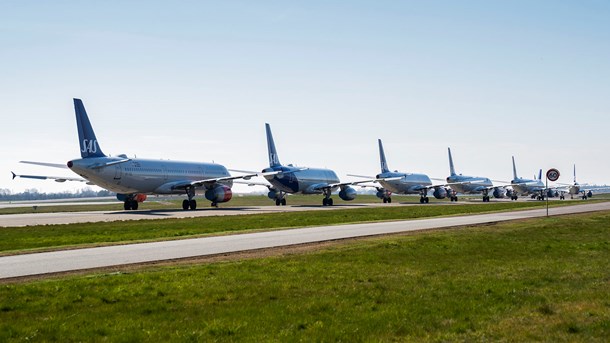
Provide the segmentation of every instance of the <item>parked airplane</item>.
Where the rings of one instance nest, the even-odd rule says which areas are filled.
[[[568,195],[569,193],[572,200],[574,196],[575,195],[579,196],[578,195],[582,193],[581,199],[585,200],[593,196],[593,195],[592,191],[598,188],[588,188],[584,187],[577,182],[576,179],[576,170],[575,165],[574,163],[573,172],[573,183],[570,185],[568,185]]]
[[[382,199],[384,203],[392,203],[391,193],[402,194],[420,194],[420,203],[428,203],[429,199],[427,195],[430,189],[434,189],[433,196],[438,199],[442,199],[447,196],[447,192],[443,185],[433,185],[429,177],[425,174],[405,173],[397,171],[391,172],[388,166],[381,139],[378,140],[381,173],[377,175],[374,179],[368,180],[380,183],[384,188],[378,187],[376,195],[378,198]],[[369,178],[371,177],[356,175],[349,175],[352,176]]]
[[[323,206],[333,206],[333,201],[331,195],[334,190],[340,189],[339,196],[342,200],[349,201],[355,199],[356,195],[356,190],[348,186],[356,183],[341,183],[335,172],[328,169],[296,167],[290,164],[285,166],[280,163],[271,130],[270,125],[265,123],[266,131],[269,162],[269,167],[262,171],[264,177],[270,183],[268,197],[276,201],[276,205],[286,205],[285,195],[297,193],[304,194],[323,194],[324,197],[322,202]]]
[[[232,196],[231,186],[234,179],[248,179],[257,174],[231,176],[225,167],[219,164],[212,163],[186,162],[132,158],[122,155],[111,157],[104,154],[96,137],[81,99],[74,99],[81,158],[67,162],[67,167],[83,178],[77,178],[57,177],[13,174],[13,178],[18,177],[40,179],[53,179],[59,182],[70,181],[81,181],[96,185],[117,193],[117,198],[124,202],[124,210],[137,210],[139,202],[143,202],[148,194],[186,194],[188,199],[184,200],[182,206],[184,210],[195,210],[197,206],[195,199],[196,190],[200,189],[205,192],[205,198],[210,201],[212,206],[231,200]],[[57,163],[23,162],[28,163],[56,167]]]
[[[490,179],[484,177],[466,176],[456,174],[450,148],[448,148],[449,163],[450,169],[450,175],[445,179],[451,188],[455,193],[474,194],[483,193],[483,202],[489,202],[490,198],[488,194],[490,190],[493,190],[493,196],[497,198],[501,198],[505,196],[505,190],[501,187],[494,187]],[[458,201],[457,194],[451,194],[450,197],[451,201]]]
[[[523,195],[525,196],[530,195],[533,197],[538,197],[538,200],[543,200],[545,196],[545,186],[541,179],[542,177],[542,170],[540,170],[538,178],[534,177],[534,179],[526,179],[518,177],[517,174],[514,156],[512,157],[513,169],[513,174],[514,178],[511,181],[511,185],[514,191],[510,195],[512,200],[517,200],[519,195]]]

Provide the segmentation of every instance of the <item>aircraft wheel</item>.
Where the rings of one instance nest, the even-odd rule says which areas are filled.
[[[456,202],[458,202],[458,198],[456,195],[454,198],[455,203]]]
[[[425,197],[424,200],[425,203],[429,203],[429,198],[427,197]]]
[[[388,199],[387,197],[387,202],[390,203],[392,202],[392,200],[390,196]]]
[[[282,198],[281,200],[281,204],[282,206],[286,206],[287,202],[285,198]]]
[[[129,201],[125,201],[124,204],[124,210],[129,211],[127,210],[131,210],[131,202]]]
[[[275,204],[277,205],[275,206],[280,206],[281,202],[281,199],[276,199]]]
[[[326,198],[323,198],[322,204],[324,205],[322,206],[327,206],[328,205],[327,200]]]
[[[420,203],[423,204],[424,202],[424,198],[422,198],[424,197],[420,198]]]
[[[328,206],[332,206],[333,204],[333,199],[331,198],[329,198],[327,204],[328,202]]]
[[[131,209],[133,210],[137,210],[139,205],[137,201],[136,200],[132,200],[131,203]]]
[[[183,200],[182,206],[183,210],[188,210],[189,208],[189,202],[186,198],[185,200]]]
[[[383,199],[383,203],[387,203],[387,198],[384,197]]]
[[[211,207],[216,207],[217,209],[218,205],[217,202],[212,202],[211,205]]]
[[[196,210],[197,205],[196,200],[192,200],[189,202],[189,206],[191,210]]]

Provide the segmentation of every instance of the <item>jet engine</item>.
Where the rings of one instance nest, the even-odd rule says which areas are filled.
[[[279,198],[279,194],[276,190],[270,189],[270,190],[267,195],[271,200],[275,200]]]
[[[215,187],[210,189],[205,192],[205,198],[210,201],[214,203],[218,203],[227,202],[232,199],[232,190],[228,186],[222,185],[218,185]]]
[[[383,188],[377,188],[376,197],[378,197],[380,199],[384,199],[389,197],[390,196],[390,192],[389,192]]]
[[[549,189],[546,193],[547,193],[547,197],[550,198],[556,197],[555,196],[555,192],[553,190]]]
[[[355,199],[357,194],[356,190],[353,188],[349,187],[345,187],[339,192],[339,196],[342,200],[346,201],[350,201]]]
[[[494,198],[504,198],[506,195],[506,190],[503,188],[499,187],[495,187],[493,191],[493,194]]]
[[[447,197],[447,192],[445,188],[441,187],[435,187],[433,192],[433,196],[437,199],[443,199]]]
[[[117,194],[116,196],[119,201],[123,201],[124,202],[127,200],[137,201],[139,203],[143,202],[147,199],[147,195],[145,194],[138,193],[136,194]]]

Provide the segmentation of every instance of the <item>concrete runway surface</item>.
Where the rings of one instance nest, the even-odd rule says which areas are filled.
[[[261,249],[360,237],[448,227],[497,222],[546,216],[546,209],[531,210],[437,218],[401,221],[359,224],[336,225],[224,236],[102,247],[0,257],[0,279],[74,271],[142,263],[188,258]],[[560,215],[595,211],[610,210],[610,202],[552,208],[548,211],[550,215]]]
[[[391,204],[373,203],[363,204],[355,203],[353,204],[341,204],[333,206],[305,205],[277,206],[253,206],[210,208],[197,209],[196,211],[185,211],[181,209],[151,210],[123,211],[94,211],[72,212],[44,213],[12,214],[0,215],[0,227],[19,227],[35,225],[42,225],[65,224],[95,222],[106,222],[126,220],[156,219],[175,218],[193,218],[197,217],[254,214],[303,211],[321,210],[351,209],[368,207],[405,206],[422,206],[419,204],[403,204],[397,203]],[[120,203],[117,207],[123,206]],[[466,202],[459,204],[466,204]]]

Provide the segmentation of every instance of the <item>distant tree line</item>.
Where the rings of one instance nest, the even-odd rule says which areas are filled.
[[[8,189],[4,189],[0,188],[0,201],[12,201],[35,200],[69,199],[74,198],[103,197],[112,196],[116,193],[105,190],[95,191],[89,188],[86,188],[73,192],[68,191],[56,193],[41,193],[36,189],[27,189],[23,192],[19,193],[12,193],[12,191]]]

